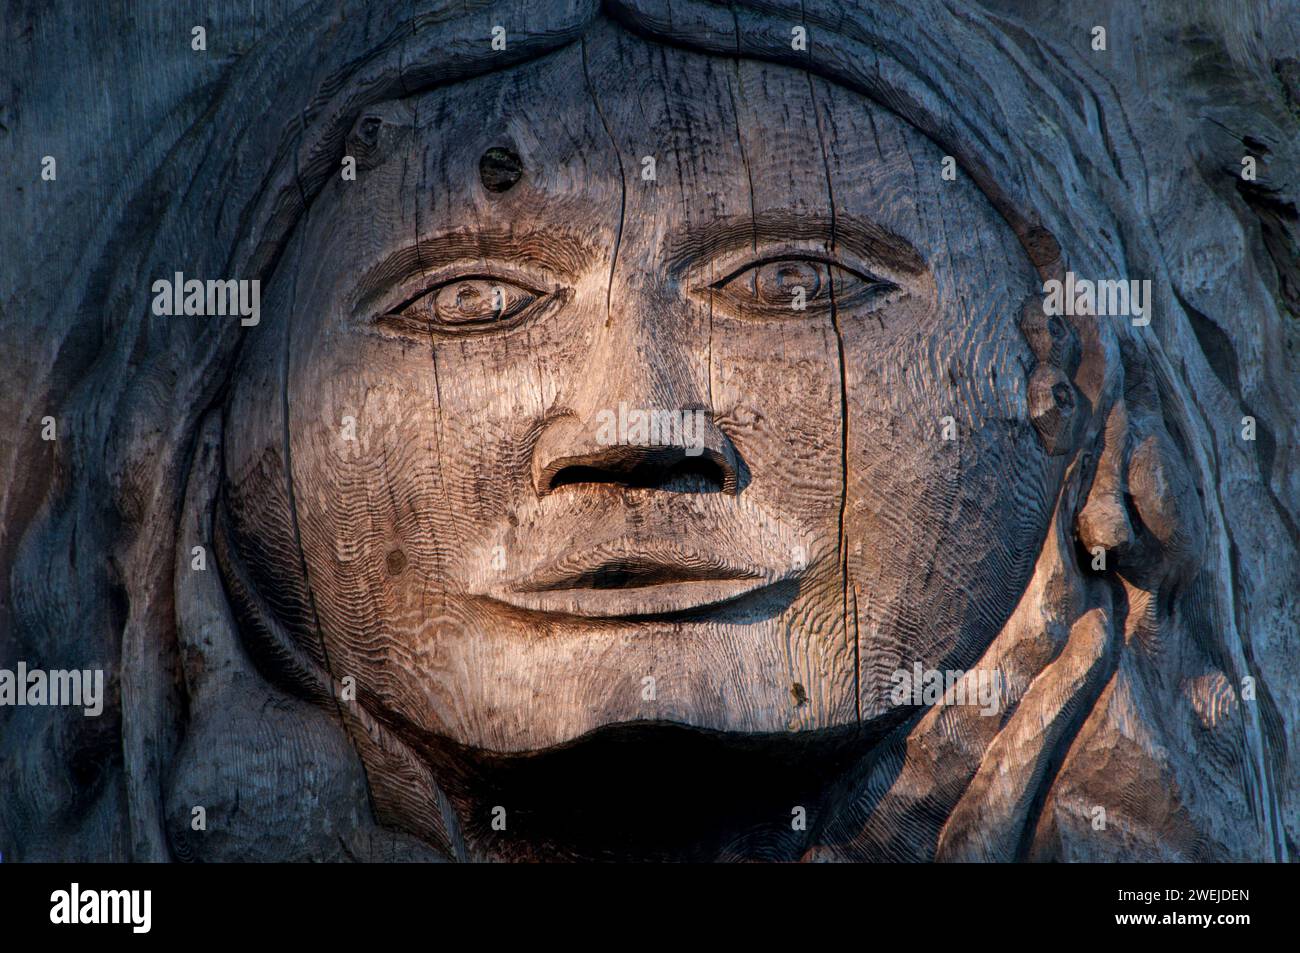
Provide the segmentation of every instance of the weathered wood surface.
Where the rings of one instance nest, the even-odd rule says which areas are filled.
[[[0,668],[105,668],[111,693],[102,717],[58,707],[0,708],[0,849],[9,859],[302,859],[749,858],[843,860],[1293,860],[1300,849],[1300,538],[1300,352],[1300,4],[831,3],[557,2],[511,4],[273,3],[205,16],[151,7],[130,18],[58,4],[10,4],[0,30],[5,257],[0,265],[0,513]],[[260,280],[260,319],[153,314],[153,280],[185,277]],[[1090,280],[1150,280],[1150,318],[1043,315],[1044,283],[1069,273]],[[895,699],[897,675],[915,668],[996,677],[995,705]],[[687,414],[678,447],[600,429],[623,409]]]

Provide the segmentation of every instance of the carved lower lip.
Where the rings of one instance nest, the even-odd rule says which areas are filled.
[[[625,588],[574,587],[527,591],[504,589],[491,593],[494,599],[529,611],[595,618],[620,618],[669,614],[701,610],[723,605],[772,585],[772,579],[754,577],[738,579],[681,579]]]
[[[789,571],[769,566],[757,566],[717,552],[717,546],[695,546],[678,539],[621,536],[602,540],[562,552],[548,562],[486,593],[491,599],[531,611],[597,618],[611,618],[691,612],[729,603],[789,577]]]

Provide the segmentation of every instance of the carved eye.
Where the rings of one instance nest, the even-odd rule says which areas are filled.
[[[488,276],[472,276],[454,279],[427,291],[384,316],[383,322],[419,332],[431,329],[453,332],[490,329],[508,324],[541,298],[543,294],[504,280]]]
[[[810,258],[784,258],[749,265],[710,287],[716,299],[745,315],[773,318],[796,317],[810,312],[818,314],[829,312],[833,301],[837,309],[860,307],[884,292],[898,287],[891,282],[861,274],[836,263]]]

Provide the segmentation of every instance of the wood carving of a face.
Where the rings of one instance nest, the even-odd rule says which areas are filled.
[[[844,727],[887,715],[895,670],[971,667],[1020,599],[1045,536],[1059,477],[1028,419],[1025,382],[1034,360],[1017,323],[1022,303],[1041,286],[1014,234],[969,179],[944,180],[941,151],[910,126],[850,91],[785,67],[695,55],[645,42],[610,27],[548,58],[366,111],[348,142],[358,176],[335,179],[314,202],[264,297],[264,321],[250,339],[226,409],[226,504],[237,543],[272,609],[305,638],[336,679],[352,676],[366,705],[409,737],[434,736],[487,752],[535,752],[617,723],[657,722],[749,735]]]

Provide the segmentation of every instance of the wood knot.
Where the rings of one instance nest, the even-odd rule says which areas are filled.
[[[393,576],[397,576],[403,572],[407,564],[407,560],[403,552],[399,548],[388,553],[385,561],[388,573]]]
[[[521,179],[523,172],[522,164],[518,155],[509,149],[494,146],[486,151],[479,161],[479,174],[485,189],[495,193],[502,193],[513,187]]]

